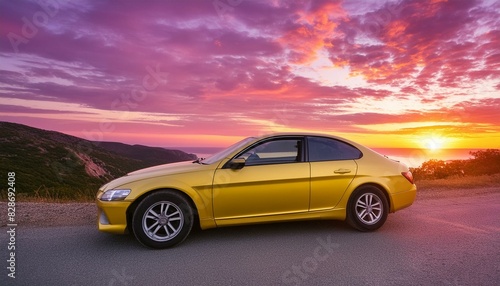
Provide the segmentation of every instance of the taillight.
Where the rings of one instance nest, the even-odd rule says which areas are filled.
[[[400,173],[412,184],[414,184],[414,181],[412,173],[409,171],[405,172]]]

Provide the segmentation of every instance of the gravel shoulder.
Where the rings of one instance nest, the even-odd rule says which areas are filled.
[[[16,202],[15,219],[18,226],[39,227],[67,226],[95,225],[97,217],[97,209],[95,203],[57,203],[35,202]],[[500,187],[485,187],[483,188],[444,189],[419,189],[417,195],[417,201],[424,200],[445,199],[451,197],[456,197],[479,196],[495,193],[500,193]],[[0,202],[2,206],[0,214],[0,227],[7,226],[7,202]]]
[[[57,203],[35,202],[17,202],[15,209],[15,220],[18,226],[43,227],[56,226],[77,226],[95,224],[97,215],[97,206],[93,203]],[[6,226],[8,217],[7,212],[7,202],[1,202],[2,206],[1,210],[0,227]]]

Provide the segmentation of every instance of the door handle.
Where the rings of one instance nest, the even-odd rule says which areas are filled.
[[[352,170],[348,169],[340,168],[342,169],[338,169],[334,171],[334,173],[339,174],[344,174],[352,172],[350,171]]]

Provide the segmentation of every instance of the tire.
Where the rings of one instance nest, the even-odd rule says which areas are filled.
[[[191,231],[193,224],[193,211],[188,201],[181,195],[175,191],[167,190],[161,190],[153,193],[144,198],[138,205],[133,214],[132,223],[133,234],[140,243],[148,247],[161,249],[171,247],[184,241]]]
[[[387,219],[389,208],[387,199],[384,193],[379,189],[373,186],[364,186],[353,192],[349,201],[347,208],[347,221],[351,226],[360,231],[373,231],[381,227]]]

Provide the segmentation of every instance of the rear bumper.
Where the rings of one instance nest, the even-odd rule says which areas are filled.
[[[410,190],[405,191],[391,194],[391,212],[394,212],[403,209],[412,205],[415,200],[416,196],[417,189],[415,184],[413,184]]]
[[[98,200],[96,202],[98,210],[97,215],[97,220],[98,230],[101,231],[110,233],[123,234],[126,232],[127,226],[127,221],[126,212],[131,203],[131,202],[122,201],[116,202],[105,202]]]

